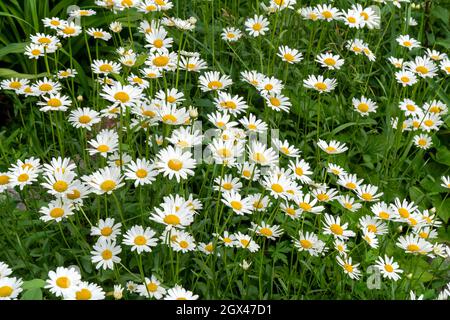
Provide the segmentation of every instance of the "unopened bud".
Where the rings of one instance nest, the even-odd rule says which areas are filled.
[[[198,112],[197,108],[190,106],[189,109],[189,116],[192,118],[197,118],[198,116]]]
[[[78,95],[80,96],[77,96],[77,101],[82,102],[84,99],[82,95]]]
[[[197,23],[197,19],[194,17],[190,17],[188,21],[193,25]]]

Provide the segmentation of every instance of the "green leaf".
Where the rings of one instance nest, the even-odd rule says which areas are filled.
[[[32,279],[34,280],[26,281],[24,282],[22,286],[23,289],[25,290],[37,288],[43,288],[46,282],[44,280],[40,279]]]
[[[446,199],[446,200],[441,202],[433,203],[437,211],[436,211],[439,217],[446,223],[447,223],[450,217],[450,199]]]
[[[25,47],[29,44],[27,43],[12,43],[0,49],[0,58],[3,56],[13,53],[22,53],[25,51]]]
[[[435,160],[440,163],[450,166],[450,152],[446,147],[442,147],[440,148],[439,148],[436,154],[436,158]]]
[[[4,68],[0,68],[0,77],[9,78],[31,79],[33,79],[43,77],[47,75],[47,73],[42,73],[37,75],[31,74],[25,74],[19,73],[13,70]]]
[[[21,298],[21,300],[42,300],[43,297],[42,292],[40,288],[33,288],[24,292],[24,293]]]

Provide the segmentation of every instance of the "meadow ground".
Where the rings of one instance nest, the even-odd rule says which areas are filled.
[[[0,299],[434,299],[447,300],[450,294],[449,231],[450,206],[449,93],[450,58],[449,1],[253,0],[171,0],[7,0],[0,3]]]

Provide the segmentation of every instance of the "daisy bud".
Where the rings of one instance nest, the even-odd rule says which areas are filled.
[[[436,208],[434,207],[433,206],[430,210],[431,213],[435,213],[436,212]]]
[[[248,270],[252,263],[251,262],[249,263],[244,259],[240,265],[244,270]]]
[[[189,116],[192,118],[197,118],[198,116],[198,112],[197,108],[190,106],[189,109]]]
[[[122,299],[123,295],[123,287],[120,285],[114,285],[114,290],[113,295],[116,300]]]
[[[193,25],[197,23],[197,19],[194,17],[190,17],[188,21],[189,21],[189,23],[193,24]]]
[[[82,95],[78,95],[80,96],[77,96],[77,101],[82,102],[84,100]]]
[[[414,274],[410,273],[405,276],[409,279],[411,279],[413,275]]]
[[[397,232],[400,233],[402,232],[403,228],[403,226],[399,226],[397,229]]]

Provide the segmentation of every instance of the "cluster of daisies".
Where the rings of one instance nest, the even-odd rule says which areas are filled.
[[[402,58],[390,57],[388,59],[396,69],[400,69],[400,71],[395,72],[395,77],[398,83],[400,83],[403,87],[412,86],[420,81],[420,79],[432,79],[438,76],[439,69],[443,72],[445,77],[446,76],[450,75],[450,61],[447,55],[436,50],[427,48],[424,56],[415,56],[413,60],[406,61]],[[410,51],[422,48],[420,42],[408,35],[400,35],[396,40],[400,46],[406,48]]]
[[[12,273],[12,269],[4,262],[0,261],[0,300],[12,300],[16,299],[23,290],[22,288],[23,282],[21,278],[11,277]]]
[[[122,299],[124,288],[120,285],[115,285],[112,292],[105,293],[104,289],[97,284],[81,280],[83,279],[76,265],[70,267],[59,267],[54,270],[49,271],[46,283],[45,288],[49,290],[52,294],[65,300],[103,300],[107,295],[111,295],[116,299]],[[127,284],[127,289],[130,294],[138,293],[139,295],[147,297],[155,297],[156,299],[173,300],[197,300],[198,296],[178,285],[168,289],[164,288],[156,277],[152,276],[151,278],[145,278],[145,283],[138,285],[130,280]]]
[[[395,257],[384,253],[386,243],[394,239],[398,252],[408,255],[449,258],[450,247],[436,241],[438,227],[443,223],[435,216],[435,210],[419,208],[412,200],[395,198],[390,204],[382,201],[383,193],[378,186],[369,183],[332,161],[350,149],[345,142],[318,139],[314,145],[329,159],[324,168],[307,162],[299,148],[288,141],[271,136],[270,145],[257,140],[256,135],[269,136],[269,124],[250,111],[249,101],[231,91],[234,81],[230,76],[210,69],[200,53],[174,49],[176,41],[171,35],[170,27],[183,32],[196,30],[196,18],[182,19],[164,16],[160,19],[140,21],[134,41],[142,39],[146,53],[122,45],[114,51],[115,58],[96,57],[89,63],[98,96],[87,108],[73,93],[65,96],[63,80],[76,78],[78,72],[72,68],[58,71],[54,76],[35,81],[15,78],[1,81],[1,87],[21,95],[39,97],[37,103],[41,112],[68,112],[67,121],[87,138],[82,148],[92,157],[82,166],[76,166],[70,157],[58,157],[45,164],[35,157],[19,160],[0,174],[0,193],[12,188],[23,190],[38,185],[52,197],[48,204],[39,209],[43,223],[59,223],[81,213],[91,227],[92,246],[91,263],[99,270],[111,270],[127,261],[124,248],[139,255],[154,253],[160,246],[181,254],[219,255],[219,250],[246,250],[251,254],[262,250],[260,245],[288,238],[301,255],[319,257],[331,255],[349,278],[359,280],[363,270],[352,254],[361,243],[369,249],[381,249],[374,265],[386,279],[397,281],[403,277],[404,271]],[[132,224],[125,217],[116,194],[139,191],[157,182],[183,187],[203,163],[216,165],[223,172],[212,177],[211,185],[218,202],[212,205],[190,193],[164,195],[159,204],[146,213],[142,212],[142,224]],[[110,23],[108,31],[98,28],[83,29],[80,25],[54,17],[44,19],[44,25],[54,33],[33,35],[24,54],[33,59],[45,58],[62,47],[61,39],[85,35],[88,49],[88,36],[95,41],[109,41],[122,31],[123,25],[117,21]],[[99,285],[81,280],[81,272],[75,267],[60,267],[49,273],[46,288],[57,297],[68,299],[103,299],[108,295]],[[309,20],[342,21],[351,28],[379,28],[380,13],[357,4],[344,12],[328,4],[299,9],[302,18]],[[257,91],[264,102],[265,112],[289,112],[293,104],[284,92],[285,84],[275,77],[252,70],[240,72],[240,81]],[[399,105],[406,118],[402,130],[438,131],[448,107],[440,101],[434,99],[420,107],[410,99],[404,99]],[[171,288],[163,284],[163,275],[152,274],[126,285],[129,293],[156,299],[197,299],[198,296],[178,285]],[[413,85],[411,79],[433,77],[438,73],[434,61],[441,61],[441,69],[448,74],[448,57],[434,50],[428,50],[427,55],[408,62],[393,58],[389,60],[404,73],[396,78]],[[174,6],[167,0],[97,0],[95,4],[114,12],[136,9],[143,13],[166,11]],[[181,71],[187,79],[198,82],[198,90],[212,101],[215,111],[199,115],[197,108],[183,106],[188,97],[178,87],[178,76]],[[91,224],[89,205],[97,196],[114,197],[120,217],[98,217],[95,224]],[[21,291],[21,280],[6,277],[12,273],[6,265],[0,263],[0,298],[16,298]],[[270,34],[269,19],[263,15],[256,15],[244,22],[246,32],[253,38]],[[332,52],[317,54],[315,60],[327,75],[342,68],[346,62],[341,56]],[[336,79],[311,75],[303,80],[303,86],[321,93],[331,92],[338,85]],[[205,211],[214,212],[215,230],[208,239],[194,233],[192,226]],[[277,56],[290,66],[299,63],[305,58],[299,50],[283,45],[277,48]],[[377,58],[362,39],[356,38],[345,42],[346,48],[357,55],[364,54],[371,63]],[[379,106],[372,99],[363,96],[352,99],[353,108],[364,117],[376,111]],[[261,5],[268,15],[285,9],[294,10],[296,0],[272,0]],[[124,150],[124,140],[133,134],[143,134],[145,152],[136,157],[131,144]],[[243,37],[242,30],[227,26],[221,33],[222,40],[232,43]],[[207,119],[213,133],[208,137],[193,125],[199,117]],[[420,134],[413,139],[417,146],[426,150],[431,144],[431,136]],[[74,18],[94,16],[97,11],[77,9],[69,14]],[[401,37],[396,41],[411,49],[420,45],[413,38]],[[371,209],[354,223],[348,217],[362,211],[363,206]],[[230,229],[229,219],[246,216],[235,230]],[[121,299],[123,288],[119,283],[109,295]],[[301,226],[295,234],[286,231],[286,223]],[[314,181],[319,170],[327,173],[326,180]],[[319,222],[319,228],[314,229],[304,222],[313,219]],[[199,159],[194,150],[206,143],[206,148]],[[450,189],[450,177],[443,176],[442,187]],[[176,85],[167,85],[169,75],[177,78]],[[397,127],[401,119],[393,119],[393,126]],[[439,297],[448,298],[447,288]],[[245,269],[251,266],[244,260]],[[395,238],[394,228],[400,232]]]

